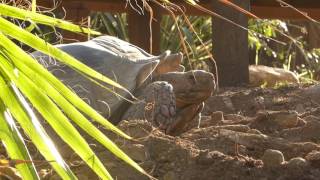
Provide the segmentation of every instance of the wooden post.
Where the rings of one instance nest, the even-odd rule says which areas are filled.
[[[158,8],[152,7],[154,15],[152,22],[151,29],[152,27],[152,31],[151,33],[150,30],[149,22],[150,18],[149,12],[145,9],[143,14],[140,14],[134,10],[130,7],[129,6],[130,9],[128,15],[129,40],[132,44],[136,45],[141,48],[148,52],[156,55],[160,53],[160,28],[161,16],[157,9]],[[150,36],[152,32],[152,43],[151,45],[150,43]]]
[[[248,38],[248,32],[225,21],[216,17],[212,17],[213,47],[213,55],[217,62],[218,67],[219,83],[222,86],[234,86],[246,84],[248,83],[249,79],[248,67],[249,63]],[[248,19],[245,15],[234,9],[230,7],[227,7],[223,4],[216,0],[212,1],[212,7],[213,11],[229,19],[242,26],[247,27],[248,25]],[[245,9],[249,10],[250,6],[250,1],[244,0],[232,0],[232,2],[236,4]]]

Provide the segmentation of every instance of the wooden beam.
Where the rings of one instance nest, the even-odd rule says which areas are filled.
[[[284,19],[297,20],[306,19],[304,16],[297,12],[289,8],[283,7],[267,7],[257,6],[253,6],[252,8],[252,12],[259,17],[266,19]],[[316,20],[320,21],[320,8],[307,8],[309,9],[304,8],[300,8],[299,10],[306,13],[309,16],[315,19]]]
[[[300,14],[289,8],[281,7],[279,3],[274,0],[251,0],[251,9],[253,13],[262,18],[269,19],[303,19],[304,17]],[[76,5],[80,3],[81,4],[91,11],[101,11],[113,13],[126,13],[132,8],[128,5],[127,5],[125,0],[63,0],[64,3],[72,4]],[[314,18],[320,21],[320,0],[286,0],[284,1],[290,4]],[[209,15],[195,8],[181,0],[170,0],[183,8],[188,15],[207,16]],[[210,10],[212,4],[210,0],[200,0],[199,4]],[[47,7],[52,7],[52,0],[42,0],[44,1],[39,1],[39,5]],[[159,9],[159,13],[164,14],[168,14],[168,12],[160,8]],[[181,13],[175,12],[179,15]]]
[[[219,82],[221,86],[235,86],[245,84],[247,84],[249,80],[249,74],[248,69],[249,61],[248,38],[248,32],[225,21],[215,17],[212,17],[212,25],[213,42],[214,44],[213,49],[213,53],[214,57],[217,62],[218,68]],[[245,27],[249,26],[248,25],[248,18],[244,15],[232,8],[223,5],[217,1],[212,1],[212,9],[216,12],[229,19]],[[237,0],[231,0],[236,4],[245,9],[249,10],[250,5],[249,1]]]

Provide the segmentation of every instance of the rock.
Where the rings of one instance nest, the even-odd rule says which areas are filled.
[[[260,65],[250,65],[249,68],[249,81],[252,86],[260,86],[265,84],[266,86],[271,87],[272,87],[279,83],[299,83],[299,80],[297,76],[292,72],[284,69],[271,67]]]
[[[306,97],[310,100],[313,101],[317,101],[315,102],[320,103],[320,84],[316,84],[318,85],[311,86],[303,90],[301,94],[302,94],[302,96]]]
[[[250,125],[251,128],[257,129],[262,132],[270,133],[284,129],[295,127],[297,126],[298,122],[298,115],[296,111],[262,111],[264,112],[259,112],[257,116],[254,120]]]
[[[288,161],[287,166],[288,168],[295,169],[300,169],[305,168],[308,164],[308,163],[305,159],[300,157],[295,157],[297,158],[293,158]]]
[[[316,141],[320,141],[320,121],[316,120],[310,120],[305,122],[307,123],[303,126],[302,126],[295,128],[287,129],[283,130],[280,134],[281,137],[292,140],[297,141],[312,141],[312,142]]]
[[[284,156],[281,151],[269,149],[265,151],[264,154],[261,159],[262,159],[263,162],[265,167],[270,168],[272,168],[280,166],[282,163],[283,165],[284,160]]]
[[[310,162],[313,167],[320,168],[320,151],[314,151],[310,152],[310,153],[306,155],[305,159]]]
[[[277,111],[279,112],[275,112],[271,113],[271,115],[274,121],[282,128],[291,128],[296,126],[298,122],[298,115],[296,111]]]

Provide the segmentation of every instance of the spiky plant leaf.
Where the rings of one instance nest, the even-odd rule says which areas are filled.
[[[101,82],[106,83],[130,93],[125,88],[99,73],[79,62],[72,57],[39,38],[8,21],[3,17],[11,17],[32,22],[35,28],[37,23],[49,25],[76,32],[84,32],[94,34],[100,34],[93,31],[77,26],[67,22],[35,13],[36,1],[32,1],[32,12],[13,7],[3,4],[0,5],[0,74],[2,78],[0,82],[0,100],[2,100],[5,108],[12,113],[13,119],[17,121],[25,133],[35,145],[43,156],[63,179],[77,179],[61,157],[28,104],[27,101],[37,110],[56,132],[96,173],[101,179],[113,179],[86,142],[68,120],[71,119],[86,132],[106,147],[117,156],[125,161],[141,172],[148,176],[148,174],[144,171],[103,134],[86,119],[85,115],[102,124],[106,127],[129,139],[131,138],[115,127],[94,110],[51,74],[31,57],[12,42],[8,37],[9,36],[68,65],[88,78],[102,86]],[[38,178],[38,174],[32,174],[32,167],[25,176],[25,179],[34,179]],[[28,160],[28,157],[19,157],[19,159]],[[1,137],[3,141],[6,137]]]
[[[67,21],[62,20],[58,19],[52,17],[37,13],[33,11],[32,12],[15,7],[4,4],[0,4],[0,15],[2,16],[6,16],[15,18],[28,21],[28,20],[32,20],[33,22],[59,28],[74,32],[85,33],[91,34],[94,35],[102,35],[99,32],[91,30],[90,29],[81,27],[82,26],[75,25]]]
[[[5,147],[7,150],[8,154],[12,159],[31,160],[31,158],[28,151],[23,139],[17,127],[15,122],[12,117],[10,112],[5,106],[1,100],[0,101],[0,139],[3,143]],[[16,166],[16,167],[19,171],[23,179],[39,179],[39,177],[36,171],[33,163],[29,163],[25,164],[20,164]]]
[[[9,109],[16,121],[17,120],[24,131],[30,138],[30,139],[34,144],[42,155],[44,156],[46,160],[51,161],[55,161],[51,163],[51,164],[56,171],[62,178],[67,179],[76,179],[72,172],[63,160],[51,140],[47,135],[36,116],[33,112],[31,108],[15,85],[9,82],[7,82],[1,78],[0,81],[0,99],[4,102],[5,107]],[[5,60],[1,55],[0,58],[1,60]],[[25,159],[21,158],[24,160],[29,160]]]
[[[75,128],[69,121],[62,111],[58,108],[54,102],[48,97],[43,89],[39,88],[39,84],[35,83],[30,79],[22,72],[16,69],[2,58],[0,58],[3,61],[0,64],[1,71],[7,75],[11,79],[34,106],[37,110],[46,120],[61,138],[63,140],[86,162],[88,166],[92,168],[96,173],[100,177],[104,179],[112,179],[112,178],[99,159],[91,149],[87,143]],[[46,89],[49,91],[51,89]]]
[[[75,108],[79,105],[75,104],[74,106],[67,100],[71,97],[66,98],[60,94],[58,90],[47,81],[47,79],[42,76],[39,76],[37,72],[34,71],[30,68],[22,63],[21,64],[22,58],[16,57],[15,58],[12,54],[8,54],[9,57],[16,60],[14,63],[18,68],[21,71],[41,89],[48,96],[64,111],[67,116],[86,132],[103,145],[118,157],[126,162],[135,168],[142,173],[146,174],[144,170],[141,168],[131,159],[122,151],[108,138],[99,130],[83,115]],[[75,101],[77,100],[72,100]]]

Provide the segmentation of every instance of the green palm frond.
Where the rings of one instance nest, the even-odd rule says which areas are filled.
[[[105,167],[70,121],[71,120],[86,132],[103,145],[118,157],[132,166],[142,173],[148,175],[139,165],[132,160],[86,118],[89,117],[103,125],[107,128],[126,138],[131,138],[118,129],[93,109],[50,73],[28,54],[18,47],[10,38],[16,39],[24,44],[51,56],[67,65],[96,82],[103,82],[129,92],[119,84],[86,66],[74,58],[34,35],[7,20],[7,17],[30,21],[36,24],[41,24],[48,25],[75,32],[82,32],[97,35],[101,33],[84,28],[65,21],[43,15],[35,12],[21,9],[3,4],[0,7],[0,120],[0,139],[5,145],[8,155],[13,159],[32,161],[27,149],[19,132],[16,127],[15,122],[18,122],[24,132],[43,156],[63,179],[77,179],[58,152],[49,136],[46,133],[39,120],[28,103],[29,101],[33,106],[56,132],[87,164],[101,179],[113,179]],[[40,179],[32,163],[26,164],[18,164],[17,168],[24,179]]]

